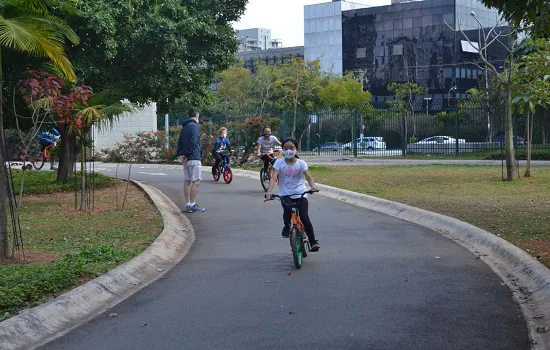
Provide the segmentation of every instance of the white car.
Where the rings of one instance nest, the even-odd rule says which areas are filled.
[[[368,137],[364,136],[355,140],[357,144],[357,149],[361,151],[368,150],[382,149],[386,149],[386,144],[383,137]],[[348,143],[344,144],[344,149],[347,151],[353,151],[353,141]]]
[[[424,139],[417,142],[417,144],[455,144],[457,140],[449,136],[432,136],[434,137],[429,137]],[[465,139],[459,139],[458,142],[461,143],[466,143]]]

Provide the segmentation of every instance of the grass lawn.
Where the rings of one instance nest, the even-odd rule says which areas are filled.
[[[25,247],[25,260],[20,263],[13,261],[4,261],[0,263],[0,320],[26,307],[39,304],[50,298],[98,276],[135,256],[153,242],[163,229],[163,223],[160,214],[146,196],[137,187],[130,185],[126,201],[125,209],[117,209],[115,183],[113,179],[100,175],[96,177],[95,209],[82,212],[74,210],[75,198],[71,186],[55,185],[55,173],[49,172],[30,171],[25,174],[25,190],[20,215],[21,225]],[[121,182],[118,186],[119,208],[121,206],[126,184]],[[15,174],[16,187],[20,182],[20,174]]]
[[[317,182],[406,204],[447,215],[475,225],[501,237],[520,247],[550,267],[550,167],[533,168],[533,178],[512,182],[501,182],[501,167],[464,166],[460,165],[401,166],[353,167],[329,167],[312,165],[310,169]]]

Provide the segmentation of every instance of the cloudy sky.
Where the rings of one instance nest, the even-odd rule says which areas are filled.
[[[283,40],[283,45],[287,47],[303,45],[303,9],[304,5],[308,5],[326,2],[330,2],[330,0],[249,0],[246,11],[240,22],[234,25],[234,29],[262,28],[272,29],[272,38],[278,38]],[[374,5],[382,5],[389,4],[392,0],[356,0],[355,3]]]

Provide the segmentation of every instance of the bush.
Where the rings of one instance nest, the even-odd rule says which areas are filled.
[[[8,150],[8,155],[11,160],[20,160],[13,157],[18,149],[23,147],[19,133],[16,129],[5,129],[5,138]],[[38,143],[38,135],[35,140],[31,141],[31,145],[28,152],[29,155],[36,155],[40,151],[40,147]],[[22,135],[26,140],[27,134],[23,132]]]
[[[167,151],[165,147],[165,131],[147,132],[139,132],[135,134],[124,134],[123,141],[115,144],[115,147],[108,149],[101,149],[97,156],[97,159],[105,162],[124,163],[147,163],[170,162],[176,160],[177,156],[177,144],[181,127],[172,127],[169,132],[169,141],[170,147]]]
[[[0,266],[0,320],[6,318],[12,313],[27,307],[46,301],[47,297],[66,290],[75,286],[78,278],[86,276],[94,277],[112,268],[113,264],[120,264],[130,259],[138,254],[140,250],[134,247],[100,246],[98,247],[87,247],[78,253],[67,256],[58,261],[46,264],[28,265],[6,265]]]
[[[550,160],[550,149],[532,149],[531,156],[531,160]],[[500,160],[505,159],[504,151],[498,151],[487,154],[486,159],[489,160]],[[527,160],[527,150],[523,148],[521,149],[516,149],[516,156],[518,160]]]

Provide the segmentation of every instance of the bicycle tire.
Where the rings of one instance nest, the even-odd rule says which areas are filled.
[[[308,256],[310,248],[309,244],[307,243],[302,239],[302,244],[301,246],[303,258],[306,258]]]
[[[233,177],[231,168],[227,167],[226,167],[224,171],[223,177],[226,184],[230,184],[232,181]]]
[[[302,244],[303,244],[302,240],[298,234],[296,228],[292,228],[291,231],[290,238],[290,242],[293,258],[294,264],[297,269],[299,269],[302,267],[303,257]]]
[[[266,193],[269,187],[270,178],[269,173],[268,171],[267,173],[267,179],[269,179],[267,185],[264,181],[264,177],[266,174],[266,173],[264,169],[261,169],[260,174],[260,180],[263,188]]]
[[[220,177],[220,173],[219,169],[218,169],[213,166],[212,168],[212,172],[213,178],[215,181],[219,181]]]
[[[40,152],[35,158],[33,162],[32,161],[33,167],[37,170],[41,170],[43,167],[46,161],[46,157],[44,153],[45,152]]]

